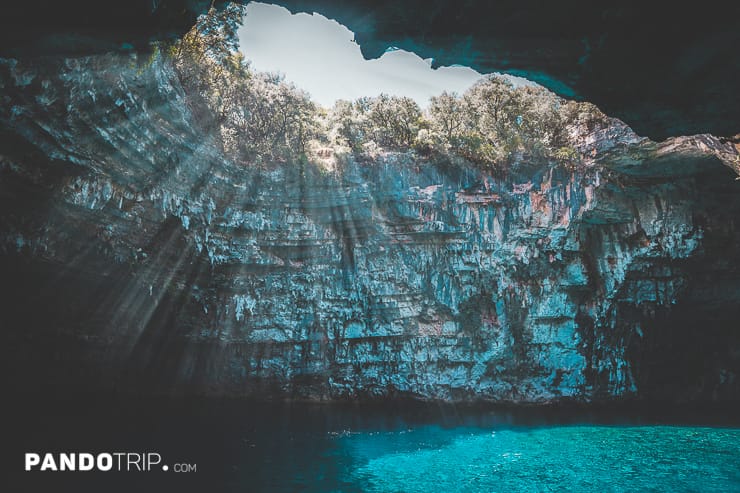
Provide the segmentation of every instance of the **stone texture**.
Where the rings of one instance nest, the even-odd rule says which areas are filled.
[[[408,396],[426,399],[531,402],[605,400],[656,396],[677,401],[739,398],[740,343],[733,317],[740,302],[740,274],[734,264],[740,245],[735,222],[740,206],[738,186],[728,166],[737,168],[737,149],[710,136],[682,137],[659,143],[640,138],[617,119],[600,129],[571,128],[573,141],[588,158],[580,167],[525,162],[491,176],[455,158],[422,158],[410,153],[381,153],[373,157],[329,156],[332,165],[275,162],[258,167],[226,159],[213,137],[193,117],[173,72],[161,59],[148,66],[133,57],[110,55],[30,62],[0,61],[0,201],[0,249],[6,277],[3,283],[3,359],[13,384],[33,387],[47,384],[143,392],[198,393],[317,399]],[[714,312],[710,328],[698,326],[684,314]]]

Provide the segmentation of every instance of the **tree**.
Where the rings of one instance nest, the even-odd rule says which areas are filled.
[[[517,112],[515,108],[518,104],[518,97],[511,82],[499,76],[489,76],[478,82],[463,95],[469,119],[468,125],[469,129],[466,140],[476,145],[471,149],[474,160],[496,162],[506,158],[517,145],[515,128]]]
[[[222,145],[226,151],[234,152],[247,159],[264,158],[281,159],[304,153],[307,141],[316,134],[316,108],[306,93],[287,83],[277,74],[256,74],[251,71],[244,57],[238,50],[237,30],[241,24],[245,9],[244,5],[230,4],[222,9],[211,8],[182,39],[169,50],[173,64],[179,76],[195,116],[204,125],[220,131]]]
[[[517,121],[516,131],[520,139],[521,150],[528,155],[535,157],[548,157],[556,147],[561,146],[564,138],[564,129],[563,116],[561,111],[561,99],[543,87],[535,86],[525,86],[516,89],[517,97],[516,117]]]
[[[257,74],[240,82],[229,101],[227,112],[227,118],[223,124],[228,148],[239,152],[247,158],[286,158],[305,153],[307,141],[317,135],[316,107],[305,92],[286,82],[278,74]]]
[[[279,75],[253,72],[237,47],[237,31],[244,14],[244,7],[233,4],[221,9],[210,9],[185,36],[168,50],[196,119],[209,130],[217,130],[223,149],[246,160],[289,159],[304,155],[309,141],[315,138],[348,147],[354,152],[366,152],[368,142],[384,150],[412,151],[425,154],[437,152],[457,154],[483,167],[510,165],[527,158],[575,161],[566,130],[578,126],[590,129],[604,117],[598,110],[579,103],[566,103],[546,89],[530,85],[515,87],[509,78],[493,75],[484,77],[461,96],[446,92],[432,98],[425,113],[413,99],[382,94],[377,97],[337,102],[328,113],[317,107],[305,92],[288,83]]]
[[[373,138],[379,145],[397,149],[404,148],[410,148],[413,144],[419,129],[421,117],[421,109],[413,99],[406,97],[398,97],[383,94],[371,100],[368,116]]]
[[[367,140],[370,131],[368,119],[369,108],[370,104],[368,98],[362,98],[355,101],[338,100],[330,112],[328,118],[329,136],[331,141],[340,145],[345,145],[356,152],[360,150],[362,146]]]
[[[431,98],[428,112],[432,130],[435,134],[440,136],[448,146],[454,146],[456,142],[462,135],[465,129],[466,119],[466,115],[465,106],[462,100],[454,93],[449,93],[445,91],[438,96]]]
[[[199,17],[193,28],[167,50],[188,98],[190,104],[199,120],[206,126],[218,126],[226,117],[226,108],[235,88],[235,83],[250,76],[247,64],[242,54],[237,51],[238,43],[237,30],[241,24],[245,11],[245,6],[232,3],[221,9],[211,8],[206,14]]]

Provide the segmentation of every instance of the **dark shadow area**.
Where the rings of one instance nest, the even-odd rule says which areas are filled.
[[[385,440],[392,440],[395,452],[405,451],[402,433],[430,426],[453,430],[528,430],[533,428],[576,425],[639,426],[665,425],[737,427],[739,415],[731,409],[706,406],[650,407],[627,404],[591,407],[561,406],[533,408],[523,407],[460,406],[402,401],[336,405],[260,403],[235,399],[134,399],[112,396],[50,395],[43,398],[14,393],[6,402],[3,424],[4,479],[18,491],[138,491],[362,491],[361,485],[346,482],[347,473],[358,465],[351,449],[343,450],[342,436],[387,434]],[[24,452],[85,452],[98,453],[119,451],[139,453],[157,452],[171,470],[107,472],[23,473]],[[175,464],[197,464],[197,472],[176,474],[171,468]],[[424,445],[443,447],[444,441]]]
[[[695,222],[703,227],[704,237],[700,254],[685,261],[677,260],[673,267],[685,273],[687,284],[675,305],[658,308],[646,303],[623,310],[625,319],[636,321],[641,325],[641,337],[633,336],[627,354],[632,362],[637,385],[642,395],[648,399],[668,401],[680,395],[680,400],[702,400],[706,401],[729,400],[739,402],[740,395],[740,268],[735,260],[740,258],[740,232],[735,225],[740,209],[737,199],[737,183],[728,169],[711,167],[712,171],[696,175],[698,190]]]

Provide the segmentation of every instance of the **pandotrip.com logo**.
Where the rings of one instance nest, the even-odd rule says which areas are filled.
[[[179,473],[192,473],[197,472],[197,464],[181,463],[168,464],[164,462],[161,454],[154,452],[140,452],[66,453],[32,453],[25,453],[25,471],[32,472],[89,472],[93,471],[104,472],[132,472],[171,471]]]

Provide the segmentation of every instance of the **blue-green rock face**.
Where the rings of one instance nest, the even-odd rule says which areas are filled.
[[[740,277],[734,264],[740,243],[734,222],[740,209],[734,175],[720,163],[737,158],[736,148],[707,135],[656,143],[640,138],[616,119],[594,128],[576,125],[569,129],[574,148],[590,158],[577,167],[542,162],[524,163],[491,173],[452,158],[426,158],[413,153],[367,152],[359,156],[323,152],[315,162],[245,163],[227,159],[211,133],[202,128],[170,67],[161,58],[146,66],[126,57],[102,56],[36,64],[4,59],[0,65],[0,120],[7,138],[24,144],[4,147],[1,164],[3,266],[23,283],[5,279],[4,309],[10,322],[3,356],[32,384],[73,382],[86,387],[324,399],[407,395],[425,399],[539,402],[567,399],[586,401],[661,394],[670,399],[737,399],[739,338],[732,323]]]

